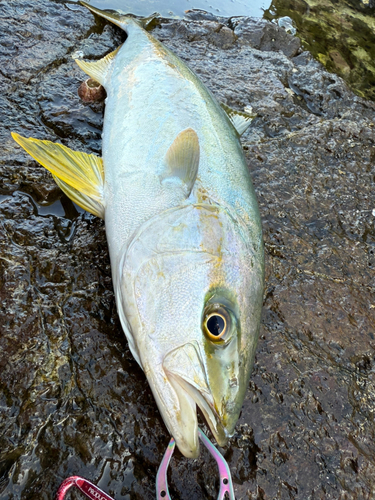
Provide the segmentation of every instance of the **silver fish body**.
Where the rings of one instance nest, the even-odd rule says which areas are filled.
[[[166,425],[184,456],[195,457],[199,451],[196,406],[200,407],[219,444],[223,446],[233,431],[240,412],[249,379],[259,332],[263,287],[264,263],[261,225],[256,198],[237,132],[227,114],[194,73],[175,55],[154,38],[133,19],[110,14],[87,7],[121,26],[128,36],[125,42],[96,72],[107,93],[102,146],[103,181],[98,190],[98,197],[104,219],[110,254],[114,287],[119,315],[133,355],[145,372]],[[69,179],[50,168],[62,188],[73,197],[79,190],[75,180],[68,189]],[[81,63],[81,67],[92,76],[96,75],[94,66]],[[14,138],[46,166],[26,144]]]

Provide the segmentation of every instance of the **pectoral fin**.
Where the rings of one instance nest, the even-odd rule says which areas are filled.
[[[59,187],[75,202],[81,207],[99,217],[104,218],[103,188],[104,184],[104,173],[102,159],[97,156],[71,150],[65,146],[49,141],[38,140],[31,138],[27,139],[13,132],[12,134],[13,139],[28,152],[31,156],[52,173]]]
[[[178,134],[176,138],[168,150],[165,157],[166,167],[165,171],[162,176],[162,182],[172,178],[178,178],[185,187],[187,198],[190,194],[196,179],[198,171],[200,151],[198,136],[194,130],[189,128]]]
[[[100,60],[93,62],[86,62],[79,59],[75,59],[75,61],[80,68],[93,79],[98,82],[105,87],[105,78],[112,63],[116,55],[122,46],[121,44],[115,51],[108,54]]]
[[[245,132],[250,125],[255,115],[251,115],[246,113],[235,110],[225,104],[221,103],[221,107],[223,108],[233,125],[237,132],[241,136]]]

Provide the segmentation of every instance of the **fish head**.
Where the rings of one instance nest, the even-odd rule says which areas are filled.
[[[224,446],[233,431],[240,413],[252,366],[258,337],[263,287],[263,264],[262,243],[253,239],[248,227],[218,205],[191,205],[170,210],[147,222],[135,236],[124,253],[120,266],[120,307],[123,326],[130,332],[138,356],[166,425],[182,454],[188,457],[195,457],[199,454],[197,411],[199,407],[219,445]]]

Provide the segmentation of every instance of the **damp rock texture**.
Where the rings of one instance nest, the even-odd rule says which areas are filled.
[[[331,72],[338,74],[344,79],[357,95],[375,101],[375,20],[374,13],[375,1],[371,0],[358,1],[354,0],[273,0],[270,6],[264,13],[265,18],[279,22],[281,18],[291,18],[294,25],[305,49],[311,51],[318,60]]]
[[[266,252],[266,278],[263,320],[255,365],[237,431],[223,452],[232,472],[237,500],[375,499],[375,270],[375,199],[375,105],[354,95],[339,77],[329,73],[280,28],[265,21],[246,18],[220,19],[195,12],[185,21],[162,20],[152,33],[191,66],[219,100],[239,110],[250,105],[257,116],[242,140],[260,205]],[[73,149],[100,154],[104,102],[83,103],[76,90],[85,78],[73,58],[99,59],[125,40],[120,30],[100,20],[80,6],[43,0],[20,0],[16,2],[0,2],[1,153],[0,164],[0,500],[52,499],[64,477],[82,475],[119,500],[155,499],[155,476],[169,438],[143,374],[130,353],[116,313],[103,222],[75,207],[58,189],[49,174],[18,147],[9,132],[61,142]],[[176,453],[171,462],[169,481],[172,498],[184,500],[215,499],[219,488],[216,466],[204,451],[196,462]]]

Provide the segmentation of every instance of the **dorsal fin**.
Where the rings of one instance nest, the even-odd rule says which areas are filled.
[[[31,156],[52,173],[59,187],[75,202],[81,207],[99,217],[104,218],[104,203],[103,199],[104,177],[103,163],[101,158],[95,155],[74,151],[65,146],[49,141],[45,141],[31,138],[27,139],[13,132],[12,135],[13,139],[28,152]]]
[[[221,107],[223,108],[233,125],[237,132],[241,136],[245,132],[250,125],[253,119],[257,115],[253,115],[235,110],[225,104],[221,103]]]
[[[105,87],[105,78],[112,63],[116,55],[122,46],[121,44],[115,51],[108,54],[100,60],[93,62],[86,62],[79,59],[75,59],[75,61],[80,68],[93,79],[98,82]]]
[[[200,151],[198,136],[192,128],[188,128],[178,134],[174,141],[168,150],[165,157],[166,165],[166,169],[162,176],[162,182],[172,178],[177,178],[181,180],[184,186],[188,197],[190,194],[196,179],[198,171]]]

